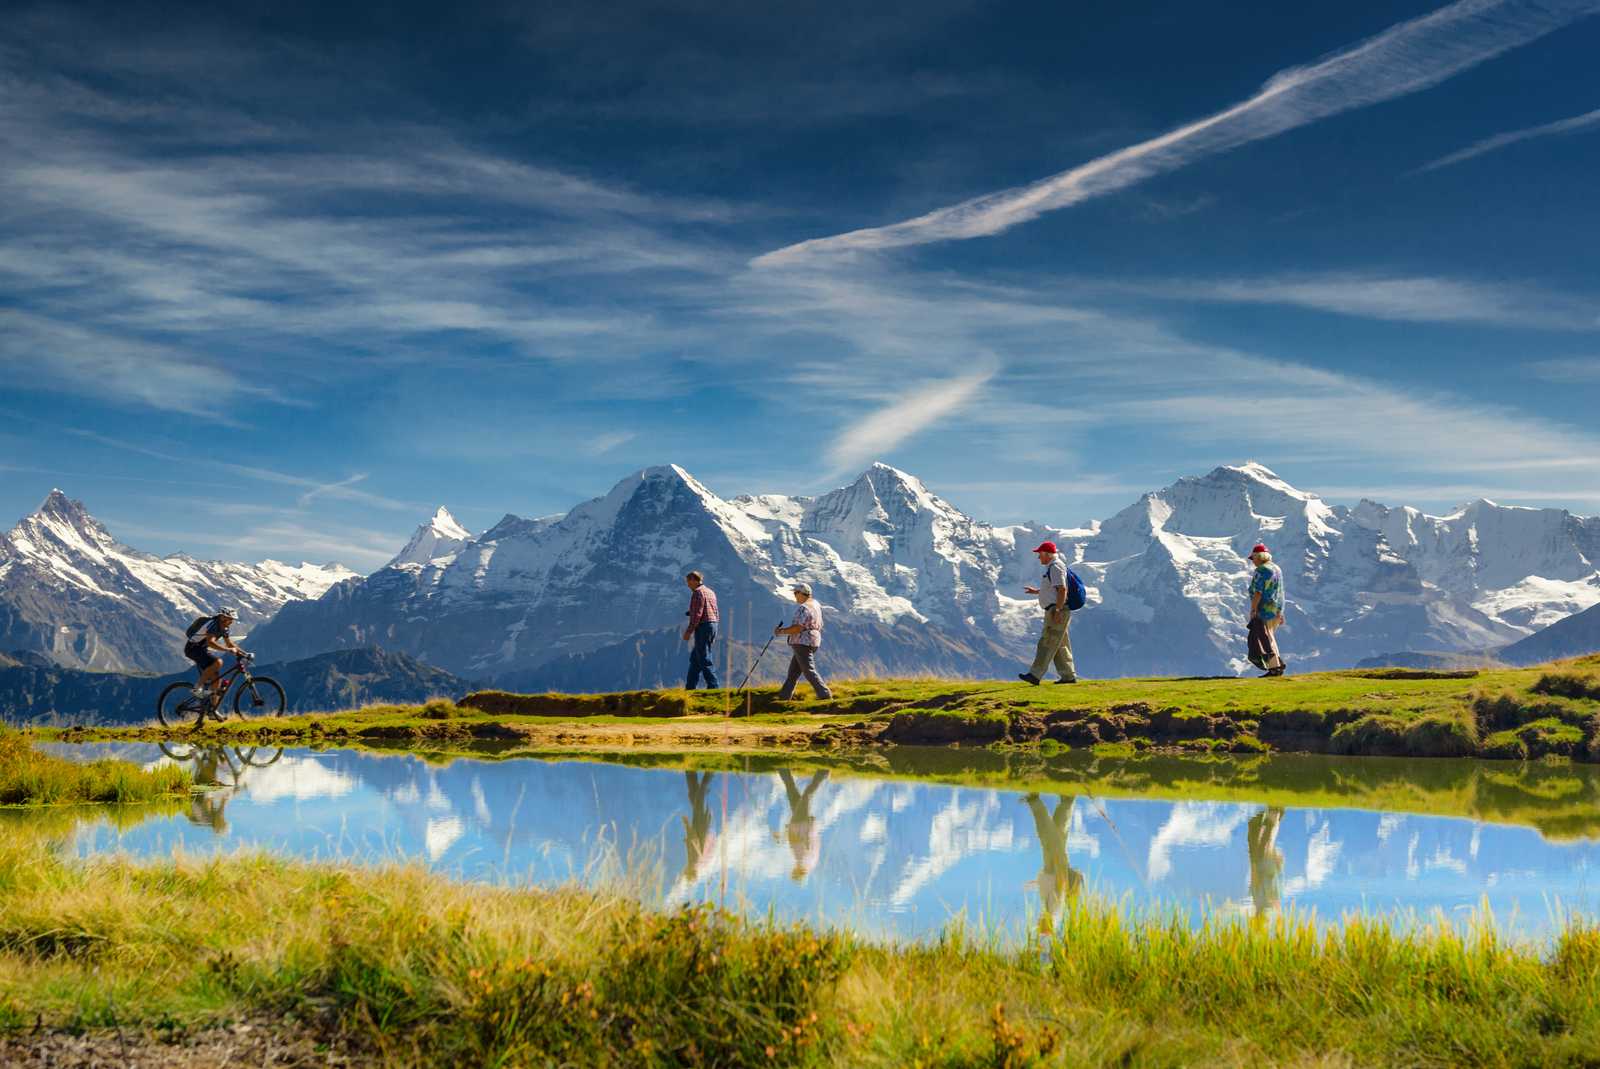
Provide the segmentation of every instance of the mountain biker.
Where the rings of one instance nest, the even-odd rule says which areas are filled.
[[[237,610],[224,606],[214,616],[202,623],[187,640],[183,654],[196,664],[200,671],[199,689],[196,697],[208,698],[221,669],[222,660],[211,651],[218,650],[244,655],[245,651],[234,643],[228,632],[237,617]]]

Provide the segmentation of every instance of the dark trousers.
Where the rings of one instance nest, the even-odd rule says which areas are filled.
[[[786,680],[777,696],[778,700],[791,700],[799,677],[803,674],[814,690],[816,699],[831,699],[831,692],[817,670],[815,662],[816,647],[795,644],[791,646],[792,656]]]
[[[720,687],[712,663],[711,648],[716,638],[717,631],[715,622],[705,621],[696,626],[693,636],[693,647],[690,656],[686,689],[695,690],[699,677],[703,674],[707,690]]]

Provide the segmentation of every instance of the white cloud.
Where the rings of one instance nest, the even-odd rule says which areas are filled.
[[[586,456],[594,457],[604,454],[612,449],[633,439],[638,435],[636,431],[618,431],[597,436],[589,440],[583,447],[583,451]]]
[[[1433,161],[1410,173],[1415,174],[1424,173],[1475,157],[1507,145],[1528,139],[1578,131],[1600,122],[1600,108],[1590,112],[1571,118],[1520,130],[1498,134],[1477,142],[1467,148]]]
[[[1054,210],[1126,188],[1147,178],[1329,116],[1421,91],[1503,52],[1529,42],[1600,9],[1595,0],[1460,0],[1450,5],[1404,23],[1310,65],[1288,68],[1271,77],[1253,97],[1224,111],[1027,186],[991,193],[900,223],[807,241],[768,253],[754,261],[759,265],[791,263],[816,254],[843,253],[993,235]]]
[[[812,349],[838,349],[843,355],[806,366],[802,388],[791,391],[822,417],[865,396],[892,399],[882,410],[847,428],[826,455],[832,473],[876,459],[914,433],[933,453],[970,450],[981,440],[986,455],[1020,456],[1037,441],[1040,422],[1049,421],[1051,444],[1074,457],[1093,456],[1098,443],[1118,441],[1173,458],[1258,456],[1277,464],[1293,459],[1375,473],[1384,485],[1447,483],[1447,495],[1463,500],[1493,492],[1508,502],[1554,497],[1575,502],[1600,498],[1600,438],[1593,431],[1449,392],[1414,388],[1189,340],[1151,319],[1078,307],[1069,283],[1009,287],[900,273],[887,265],[836,265],[823,283],[807,283],[812,273],[762,273],[784,285],[760,290],[769,330],[779,337],[805,323],[813,333]],[[1108,499],[1131,477],[1116,468],[1102,491],[1084,484],[1083,494]],[[1002,352],[1004,362],[972,372],[972,353]],[[1065,481],[1080,480],[1082,461],[1051,464]],[[1015,507],[998,481],[988,488],[1003,516]],[[1434,313],[1441,315],[1458,294],[1441,286]],[[917,383],[904,399],[885,392],[886,384]],[[1578,375],[1589,366],[1576,362],[1545,371]],[[1104,290],[1092,282],[1083,288],[1091,300]],[[981,488],[972,507],[990,511]],[[969,389],[960,385],[969,374],[981,383]],[[1417,494],[1432,503],[1440,494]]]
[[[1520,368],[1521,373],[1543,381],[1576,384],[1600,384],[1600,358],[1583,358],[1553,359],[1527,363]]]
[[[978,371],[957,378],[920,384],[900,400],[876,411],[843,431],[828,450],[827,459],[832,475],[846,471],[885,454],[904,441],[935,422],[946,418],[973,401],[978,392],[996,373],[999,365],[990,358]]]
[[[1219,281],[1200,283],[1178,283],[1146,290],[1161,296],[1185,297],[1228,302],[1286,304],[1361,317],[1395,321],[1480,324],[1537,329],[1592,330],[1600,326],[1600,307],[1577,298],[1543,293],[1509,284],[1493,284],[1446,278],[1361,275],[1338,275],[1317,277]]]
[[[1600,466],[1600,439],[1591,433],[1505,407],[1475,403],[1445,392],[1428,396],[1349,375],[1218,350],[1195,361],[1210,385],[1195,383],[1185,392],[1121,402],[1114,406],[1127,419],[1155,420],[1191,441],[1255,442],[1266,456],[1309,454],[1320,460],[1381,461],[1418,473],[1540,476],[1565,482],[1568,491],[1581,494]]]
[[[221,366],[198,355],[136,338],[25,313],[15,308],[0,308],[0,360],[11,383],[66,388],[121,403],[138,403],[169,411],[184,411],[205,419],[226,420],[225,405],[242,389],[238,379]]]

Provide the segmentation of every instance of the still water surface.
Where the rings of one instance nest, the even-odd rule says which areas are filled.
[[[82,857],[114,850],[144,856],[265,848],[305,857],[414,858],[455,876],[539,881],[592,878],[608,855],[625,857],[668,901],[718,901],[788,917],[847,922],[867,933],[904,937],[928,934],[958,914],[1007,926],[1035,921],[1071,895],[1092,892],[1133,903],[1237,916],[1312,909],[1325,922],[1357,909],[1465,921],[1486,902],[1500,925],[1526,937],[1547,935],[1556,910],[1594,911],[1590,874],[1600,861],[1600,776],[1587,766],[1296,757],[1245,760],[1111,759],[903,748],[854,758],[634,757],[623,759],[436,758],[346,750],[124,746],[47,746],[75,759],[114,755],[148,764],[178,759],[215,788],[194,795],[186,810],[123,828],[89,823],[75,832],[71,848]]]

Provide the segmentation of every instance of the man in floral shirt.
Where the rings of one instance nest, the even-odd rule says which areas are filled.
[[[686,577],[686,583],[691,591],[691,601],[687,612],[688,620],[683,637],[684,642],[693,639],[694,645],[690,658],[686,689],[694,690],[702,673],[707,689],[718,689],[719,685],[712,663],[711,646],[715,642],[719,617],[716,595],[712,589],[704,584],[702,574],[693,570]]]
[[[1263,626],[1270,656],[1264,667],[1268,676],[1282,676],[1286,667],[1276,641],[1275,632],[1283,621],[1284,602],[1281,569],[1272,562],[1270,553],[1264,545],[1257,544],[1249,557],[1255,566],[1249,590],[1251,597],[1251,621],[1259,620]]]

